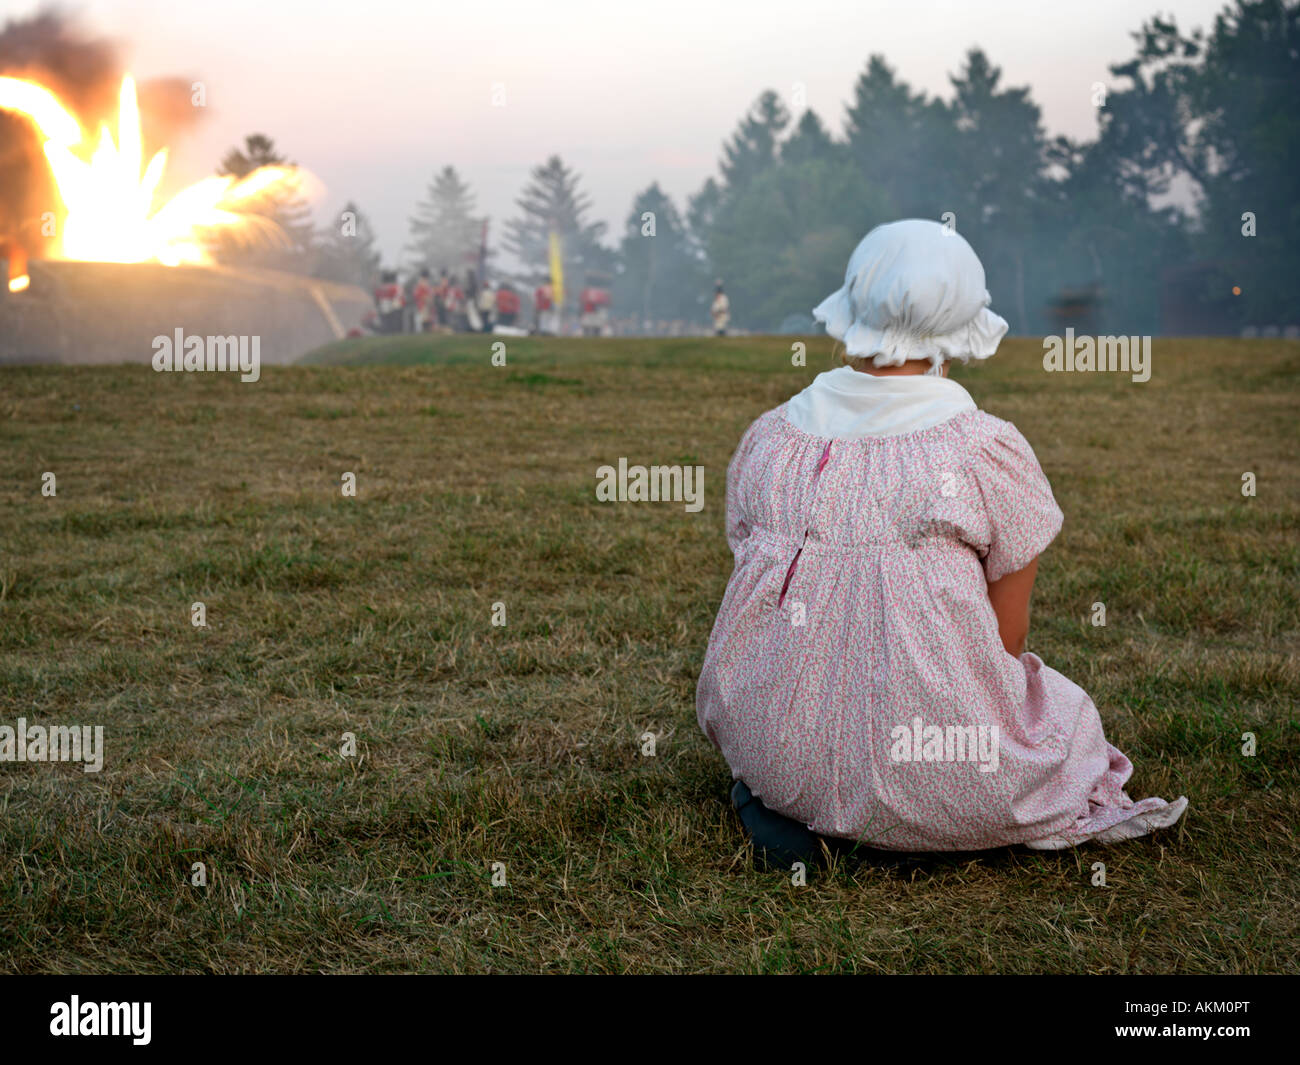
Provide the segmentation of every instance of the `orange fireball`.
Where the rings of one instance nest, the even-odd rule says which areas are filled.
[[[48,89],[28,80],[0,76],[0,108],[28,117],[44,139],[44,150],[64,211],[59,227],[58,257],[67,259],[116,262],[157,261],[167,265],[210,262],[204,231],[216,227],[265,226],[266,220],[240,211],[257,197],[272,191],[299,188],[304,176],[295,167],[265,166],[240,179],[231,176],[207,178],[186,188],[155,210],[154,201],[166,165],[167,149],[156,152],[145,165],[139,109],[134,80],[128,75],[121,84],[116,138],[107,123],[101,124],[97,145],[87,159],[78,150],[86,141],[80,124]]]

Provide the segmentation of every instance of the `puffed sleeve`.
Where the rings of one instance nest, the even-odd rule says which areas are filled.
[[[741,484],[745,469],[759,441],[765,434],[765,424],[769,418],[765,415],[754,421],[743,435],[728,467],[726,481],[726,534],[729,546],[734,554],[742,541],[751,533],[751,523],[743,502]]]
[[[1055,500],[1049,483],[1027,440],[1012,424],[1003,422],[999,429],[984,446],[972,466],[987,519],[989,533],[986,553],[982,550],[986,579],[991,582],[1025,567],[1044,551],[1060,531],[1064,517]]]

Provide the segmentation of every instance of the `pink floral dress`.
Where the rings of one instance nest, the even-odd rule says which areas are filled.
[[[1014,426],[975,408],[913,433],[845,439],[814,437],[790,423],[785,404],[759,417],[745,434],[728,470],[726,525],[736,563],[710,639],[697,692],[698,722],[738,777],[769,807],[829,836],[852,838],[876,848],[907,851],[974,850],[1018,843],[1051,850],[1094,839],[1112,843],[1176,822],[1187,801],[1131,800],[1123,790],[1133,765],[1106,741],[1097,709],[1083,690],[1030,652],[1015,658],[1003,649],[986,583],[1025,567],[1049,545],[1061,527],[1062,515],[1030,446]]]

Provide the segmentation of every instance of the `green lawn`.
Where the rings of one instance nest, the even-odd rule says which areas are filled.
[[[730,774],[695,725],[694,683],[731,564],[722,532],[725,465],[746,424],[830,365],[830,341],[808,340],[808,368],[790,365],[791,338],[507,342],[507,366],[490,365],[491,337],[349,341],[244,385],[233,376],[156,374],[147,366],[5,368],[0,376],[0,720],[105,725],[107,757],[98,775],[70,765],[0,763],[0,972],[460,971],[1271,972],[1297,969],[1300,565],[1300,343],[1281,341],[1157,340],[1149,383],[1114,374],[1044,374],[1038,341],[1010,341],[988,365],[955,372],[984,408],[1015,421],[1035,447],[1067,519],[1040,567],[1030,647],[1093,694],[1112,740],[1137,764],[1130,794],[1191,798],[1178,829],[1118,847],[1046,854],[1015,850],[837,864],[795,887],[787,874],[755,871],[726,798]],[[597,503],[596,467],[627,462],[703,464],[706,505]],[[206,863],[208,887],[190,886],[192,862]],[[206,604],[208,627],[190,625],[192,602]],[[343,733],[356,735],[357,757],[339,757]],[[1257,497],[1242,497],[1242,473],[1257,474]],[[44,472],[57,474],[57,497],[40,493]],[[1089,623],[1093,602],[1106,604],[1106,627]],[[357,497],[341,495],[343,473],[356,473]],[[1257,735],[1258,754],[1242,756],[1242,733]],[[657,734],[657,755],[641,755],[643,733]]]

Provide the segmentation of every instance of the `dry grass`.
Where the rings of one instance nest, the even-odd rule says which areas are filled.
[[[810,369],[791,368],[788,339],[510,343],[509,367],[492,368],[484,339],[358,341],[321,353],[321,365],[264,369],[261,383],[127,367],[0,370],[0,719],[106,725],[108,762],[97,776],[68,765],[0,764],[0,971],[481,971],[1294,972],[1298,945],[1297,530],[1300,506],[1296,429],[1300,345],[1278,341],[1157,341],[1153,380],[1042,373],[1036,342],[1011,342],[990,365],[958,374],[983,406],[1016,422],[1035,446],[1068,518],[1040,573],[1031,646],[1095,696],[1112,740],[1136,761],[1133,794],[1189,795],[1193,807],[1178,830],[1116,848],[1042,855],[1016,850],[838,865],[795,888],[784,874],[753,871],[726,797],[728,772],[694,724],[694,682],[729,569],[721,512],[725,464],[745,425],[824,368],[828,342],[810,341]],[[618,460],[704,464],[707,506],[596,503],[595,468]],[[188,886],[191,862],[207,863],[210,887]],[[188,624],[192,601],[207,603],[209,628]],[[357,734],[359,757],[338,756],[343,732]],[[658,756],[641,757],[638,736],[658,733]],[[1241,497],[1242,472],[1258,474],[1258,498]],[[358,498],[340,496],[343,472],[358,474]],[[1085,621],[1094,601],[1107,604],[1106,628]],[[58,474],[57,498],[38,493],[45,470]],[[1240,756],[1242,732],[1258,734],[1258,756]],[[491,862],[506,862],[507,886],[490,885]],[[1108,887],[1091,886],[1095,861],[1106,862]],[[507,626],[489,624],[495,601],[506,603]]]

